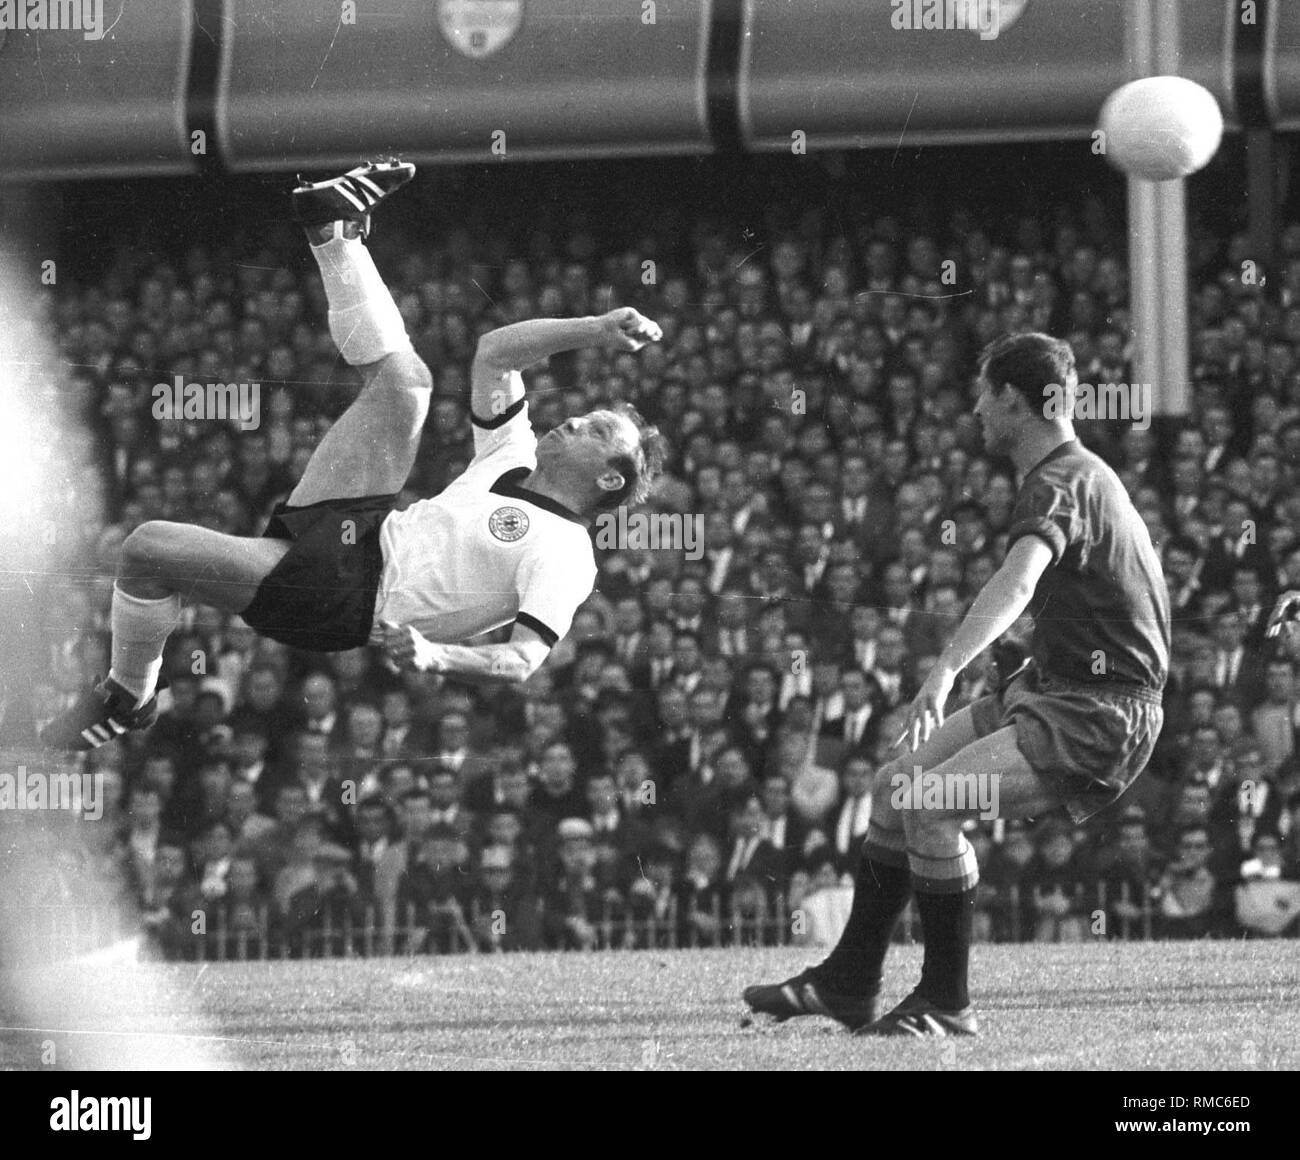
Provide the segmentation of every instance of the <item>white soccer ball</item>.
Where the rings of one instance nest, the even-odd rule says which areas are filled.
[[[1111,163],[1129,175],[1152,181],[1166,181],[1185,177],[1201,169],[1212,158],[1221,141],[1224,123],[1216,98],[1206,88],[1190,80],[1175,76],[1159,76],[1135,80],[1113,91],[1102,106],[1099,128],[1104,132],[1104,151]]]

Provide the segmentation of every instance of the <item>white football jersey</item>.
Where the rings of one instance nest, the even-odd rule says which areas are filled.
[[[582,519],[559,503],[531,491],[522,482],[536,466],[536,439],[528,419],[527,403],[520,401],[490,426],[474,419],[475,456],[465,471],[439,494],[386,517],[379,534],[384,563],[375,613],[376,638],[379,620],[412,626],[430,641],[455,644],[514,621],[529,626],[552,645],[567,633],[577,609],[593,590],[597,572],[590,535]]]

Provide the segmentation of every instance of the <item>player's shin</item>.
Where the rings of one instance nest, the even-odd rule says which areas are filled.
[[[873,820],[869,826],[855,880],[854,896],[849,918],[839,941],[820,968],[829,983],[851,994],[868,993],[879,989],[884,961],[894,930],[910,896],[911,884],[903,829],[887,829]]]
[[[969,1006],[968,972],[978,878],[978,867],[974,851],[964,835],[958,834],[958,852],[950,856],[934,857],[910,850],[908,857],[923,931],[924,953],[921,982],[917,991],[936,1006],[947,1011],[957,1011]]]
[[[347,363],[358,366],[375,363],[386,355],[412,347],[404,321],[369,252],[361,240],[336,231],[331,240],[312,245],[311,251],[320,269],[329,306],[329,327],[331,335]]]
[[[181,599],[175,594],[159,599],[142,598],[128,594],[115,584],[111,603],[110,622],[112,635],[110,679],[135,696],[137,705],[142,705],[152,697],[157,687],[166,640],[180,619]]]

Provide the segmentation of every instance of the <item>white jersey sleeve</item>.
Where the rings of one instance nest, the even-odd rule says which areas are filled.
[[[520,399],[500,415],[487,419],[471,416],[475,454],[463,475],[478,476],[480,471],[501,473],[515,467],[527,466],[530,470],[536,466],[536,439],[530,422],[526,400]]]
[[[554,543],[545,551],[532,552],[520,565],[517,575],[519,606],[516,622],[532,629],[550,646],[567,635],[577,609],[591,594],[597,574],[589,540],[585,531],[573,526],[571,540],[564,550],[555,550]]]

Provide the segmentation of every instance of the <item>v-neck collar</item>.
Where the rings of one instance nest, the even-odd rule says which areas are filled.
[[[522,481],[530,476],[531,472],[529,468],[521,466],[510,470],[501,475],[489,490],[493,493],[525,501],[586,528],[587,522],[577,513],[552,498],[523,486]]]

